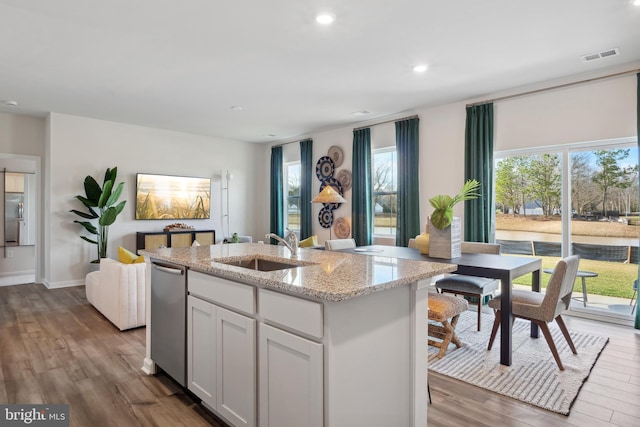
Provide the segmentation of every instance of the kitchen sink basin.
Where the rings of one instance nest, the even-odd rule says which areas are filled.
[[[289,262],[283,262],[257,257],[251,257],[249,258],[244,258],[231,261],[217,261],[225,264],[260,271],[267,271],[265,272],[299,267],[304,266],[309,264],[297,264]]]

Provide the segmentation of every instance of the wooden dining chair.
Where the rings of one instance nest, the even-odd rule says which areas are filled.
[[[533,322],[539,326],[543,333],[558,366],[560,370],[564,370],[561,360],[547,324],[555,319],[567,342],[573,354],[578,354],[561,314],[569,309],[580,258],[576,254],[559,260],[550,279],[545,293],[523,290],[512,290],[512,314],[514,318],[519,317]],[[500,319],[501,297],[496,297],[489,302],[489,306],[495,310],[495,319],[487,350],[491,350],[495,337],[500,326]]]

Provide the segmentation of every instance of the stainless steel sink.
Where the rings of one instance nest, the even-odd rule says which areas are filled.
[[[298,264],[276,261],[258,257],[252,257],[250,258],[243,258],[238,260],[228,261],[217,261],[225,264],[260,271],[266,271],[264,272],[300,267],[310,264]]]

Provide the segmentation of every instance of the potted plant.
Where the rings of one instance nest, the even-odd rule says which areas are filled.
[[[94,263],[99,263],[101,258],[107,258],[108,236],[109,226],[113,224],[118,216],[122,211],[127,201],[117,203],[123,190],[124,182],[121,182],[116,185],[117,167],[106,169],[102,188],[93,177],[87,175],[84,181],[85,196],[77,195],[76,198],[87,208],[87,212],[85,212],[74,209],[70,211],[89,221],[74,220],[74,223],[80,224],[90,233],[96,236],[95,240],[85,235],[80,236],[83,240],[97,245],[97,249],[98,259],[91,262]],[[91,220],[98,219],[98,226],[96,227]]]
[[[480,195],[477,190],[481,183],[474,179],[472,180],[467,180],[458,194],[453,197],[446,195],[438,195],[428,200],[434,209],[429,224],[429,231],[431,235],[429,241],[429,255],[433,257],[444,258],[454,258],[461,255],[461,227],[459,218],[453,216],[453,207],[458,203],[462,201],[475,199]]]

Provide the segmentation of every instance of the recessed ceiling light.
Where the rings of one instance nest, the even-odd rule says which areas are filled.
[[[230,109],[233,110],[241,110],[244,108],[241,106],[231,106]]]
[[[428,69],[428,65],[424,64],[420,64],[413,67],[413,71],[417,73],[421,73],[426,71]]]
[[[7,100],[5,103],[6,106],[11,107],[16,107],[18,106],[18,102],[13,100]]]
[[[268,137],[275,137],[278,135],[274,134],[267,134]]]
[[[640,0],[633,0],[632,3],[635,6],[640,7]]]
[[[324,13],[326,14],[320,14],[316,16],[316,22],[322,25],[328,25],[332,24],[335,20],[335,16],[328,14]]]
[[[356,116],[363,116],[369,114],[370,114],[370,112],[366,110],[361,110],[359,111],[353,112],[352,114]]]

